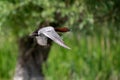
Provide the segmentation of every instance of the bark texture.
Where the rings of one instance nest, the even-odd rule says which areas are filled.
[[[49,38],[48,41],[47,46],[42,46],[38,45],[35,39],[36,38],[29,37],[31,36],[25,36],[21,38],[20,37],[19,44],[19,51],[18,62],[16,68],[14,79],[15,80],[43,80],[44,78],[43,72],[42,69],[42,63],[46,61],[48,56],[48,52],[49,53],[52,42]]]
[[[47,60],[48,56],[52,43],[52,42],[49,38],[48,41],[47,46],[42,46],[38,45],[35,39],[36,38],[32,38],[28,36],[25,36],[19,39],[19,52],[18,61],[16,67],[14,78],[14,80],[44,80],[44,75],[42,69],[42,63],[43,63]],[[61,26],[59,25],[65,23],[66,19],[66,17],[61,18],[60,15],[60,13],[55,13],[55,19],[56,19],[55,23],[53,22],[51,23],[45,22],[39,26],[41,27],[37,28],[40,29],[42,27],[50,25],[55,27],[59,26],[57,27]]]

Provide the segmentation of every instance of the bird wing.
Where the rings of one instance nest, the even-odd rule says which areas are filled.
[[[49,38],[61,46],[65,48],[70,49],[67,45],[65,45],[63,41],[59,35],[54,31],[54,28],[53,30],[49,30],[49,31],[42,32],[45,36]]]

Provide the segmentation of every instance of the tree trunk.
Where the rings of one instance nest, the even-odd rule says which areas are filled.
[[[36,38],[32,38],[29,36],[25,36],[21,38],[20,38],[18,42],[19,44],[19,51],[18,60],[15,72],[14,79],[15,80],[43,80],[44,78],[43,72],[42,69],[42,63],[44,63],[47,59],[50,49],[52,42],[49,38],[48,41],[47,46],[40,46],[35,39]],[[49,24],[45,22],[44,24],[43,22],[42,26],[41,24],[39,28],[45,26],[46,26]]]
[[[48,41],[47,46],[42,46],[38,45],[35,39],[36,38],[32,38],[28,36],[24,36],[26,37],[20,38],[19,43],[19,53],[18,60],[15,72],[14,79],[15,80],[44,80],[44,75],[42,69],[42,63],[43,63],[47,60],[48,56],[52,43],[52,42],[49,38]],[[65,17],[61,17],[61,14],[59,13],[55,13],[55,17],[54,17],[56,21],[54,22],[50,22],[52,23],[44,22],[43,25],[42,23],[38,29],[42,27],[50,25],[56,27],[60,27],[60,25],[64,24],[66,22],[67,18],[65,15]]]
[[[19,50],[20,54],[19,52],[19,57],[17,65],[15,74],[14,79],[15,80],[43,80],[44,74],[43,76],[42,69],[42,63],[45,62],[48,56],[48,54],[50,50],[51,45],[51,41],[49,41],[48,45],[43,47],[43,46],[38,45],[36,41],[32,38],[28,37],[30,36],[26,36],[22,38],[19,40]]]

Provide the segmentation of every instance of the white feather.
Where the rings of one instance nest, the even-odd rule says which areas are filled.
[[[50,26],[48,27],[42,28],[38,31],[38,35],[44,34],[44,35],[52,40],[61,46],[65,48],[70,49],[67,45],[65,45],[63,41],[59,35],[58,36],[57,32],[55,32],[54,28]]]

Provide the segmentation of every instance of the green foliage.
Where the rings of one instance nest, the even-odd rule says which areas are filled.
[[[0,80],[6,80],[10,79],[13,75],[15,69],[17,54],[16,55],[17,51],[17,47],[16,42],[14,39],[13,35],[11,34],[6,33],[4,36],[4,34],[0,34],[0,38],[1,36],[0,41]]]
[[[116,43],[116,40],[114,44],[114,42],[108,38],[109,39],[102,38],[100,39],[96,37],[85,37],[81,35],[81,37],[79,36],[75,37],[75,35],[71,35],[71,37],[72,38],[68,38],[68,35],[70,35],[71,34],[65,35],[64,38],[65,42],[67,42],[67,44],[73,49],[69,50],[69,51],[61,47],[57,47],[59,46],[55,44],[52,48],[51,52],[49,56],[48,62],[44,64],[44,72],[46,75],[46,80],[113,80],[118,78],[120,74],[119,72],[120,70],[119,65],[120,67],[119,57],[120,49],[119,51],[120,46],[116,44],[120,44],[120,42]]]
[[[111,80],[118,79],[120,74],[120,63],[119,59],[120,53],[120,19],[120,9],[119,0],[1,0],[0,3],[0,80],[5,79],[9,79],[11,78],[13,74],[16,61],[17,45],[17,39],[22,36],[27,35],[36,29],[41,22],[47,21],[52,22],[56,22],[55,17],[55,13],[61,13],[62,17],[67,16],[68,20],[64,23],[66,24],[60,24],[63,26],[67,26],[72,29],[71,33],[65,35],[64,38],[65,42],[72,48],[71,50],[67,50],[62,48],[55,44],[52,48],[48,61],[43,65],[44,72],[47,80],[96,80]]]

